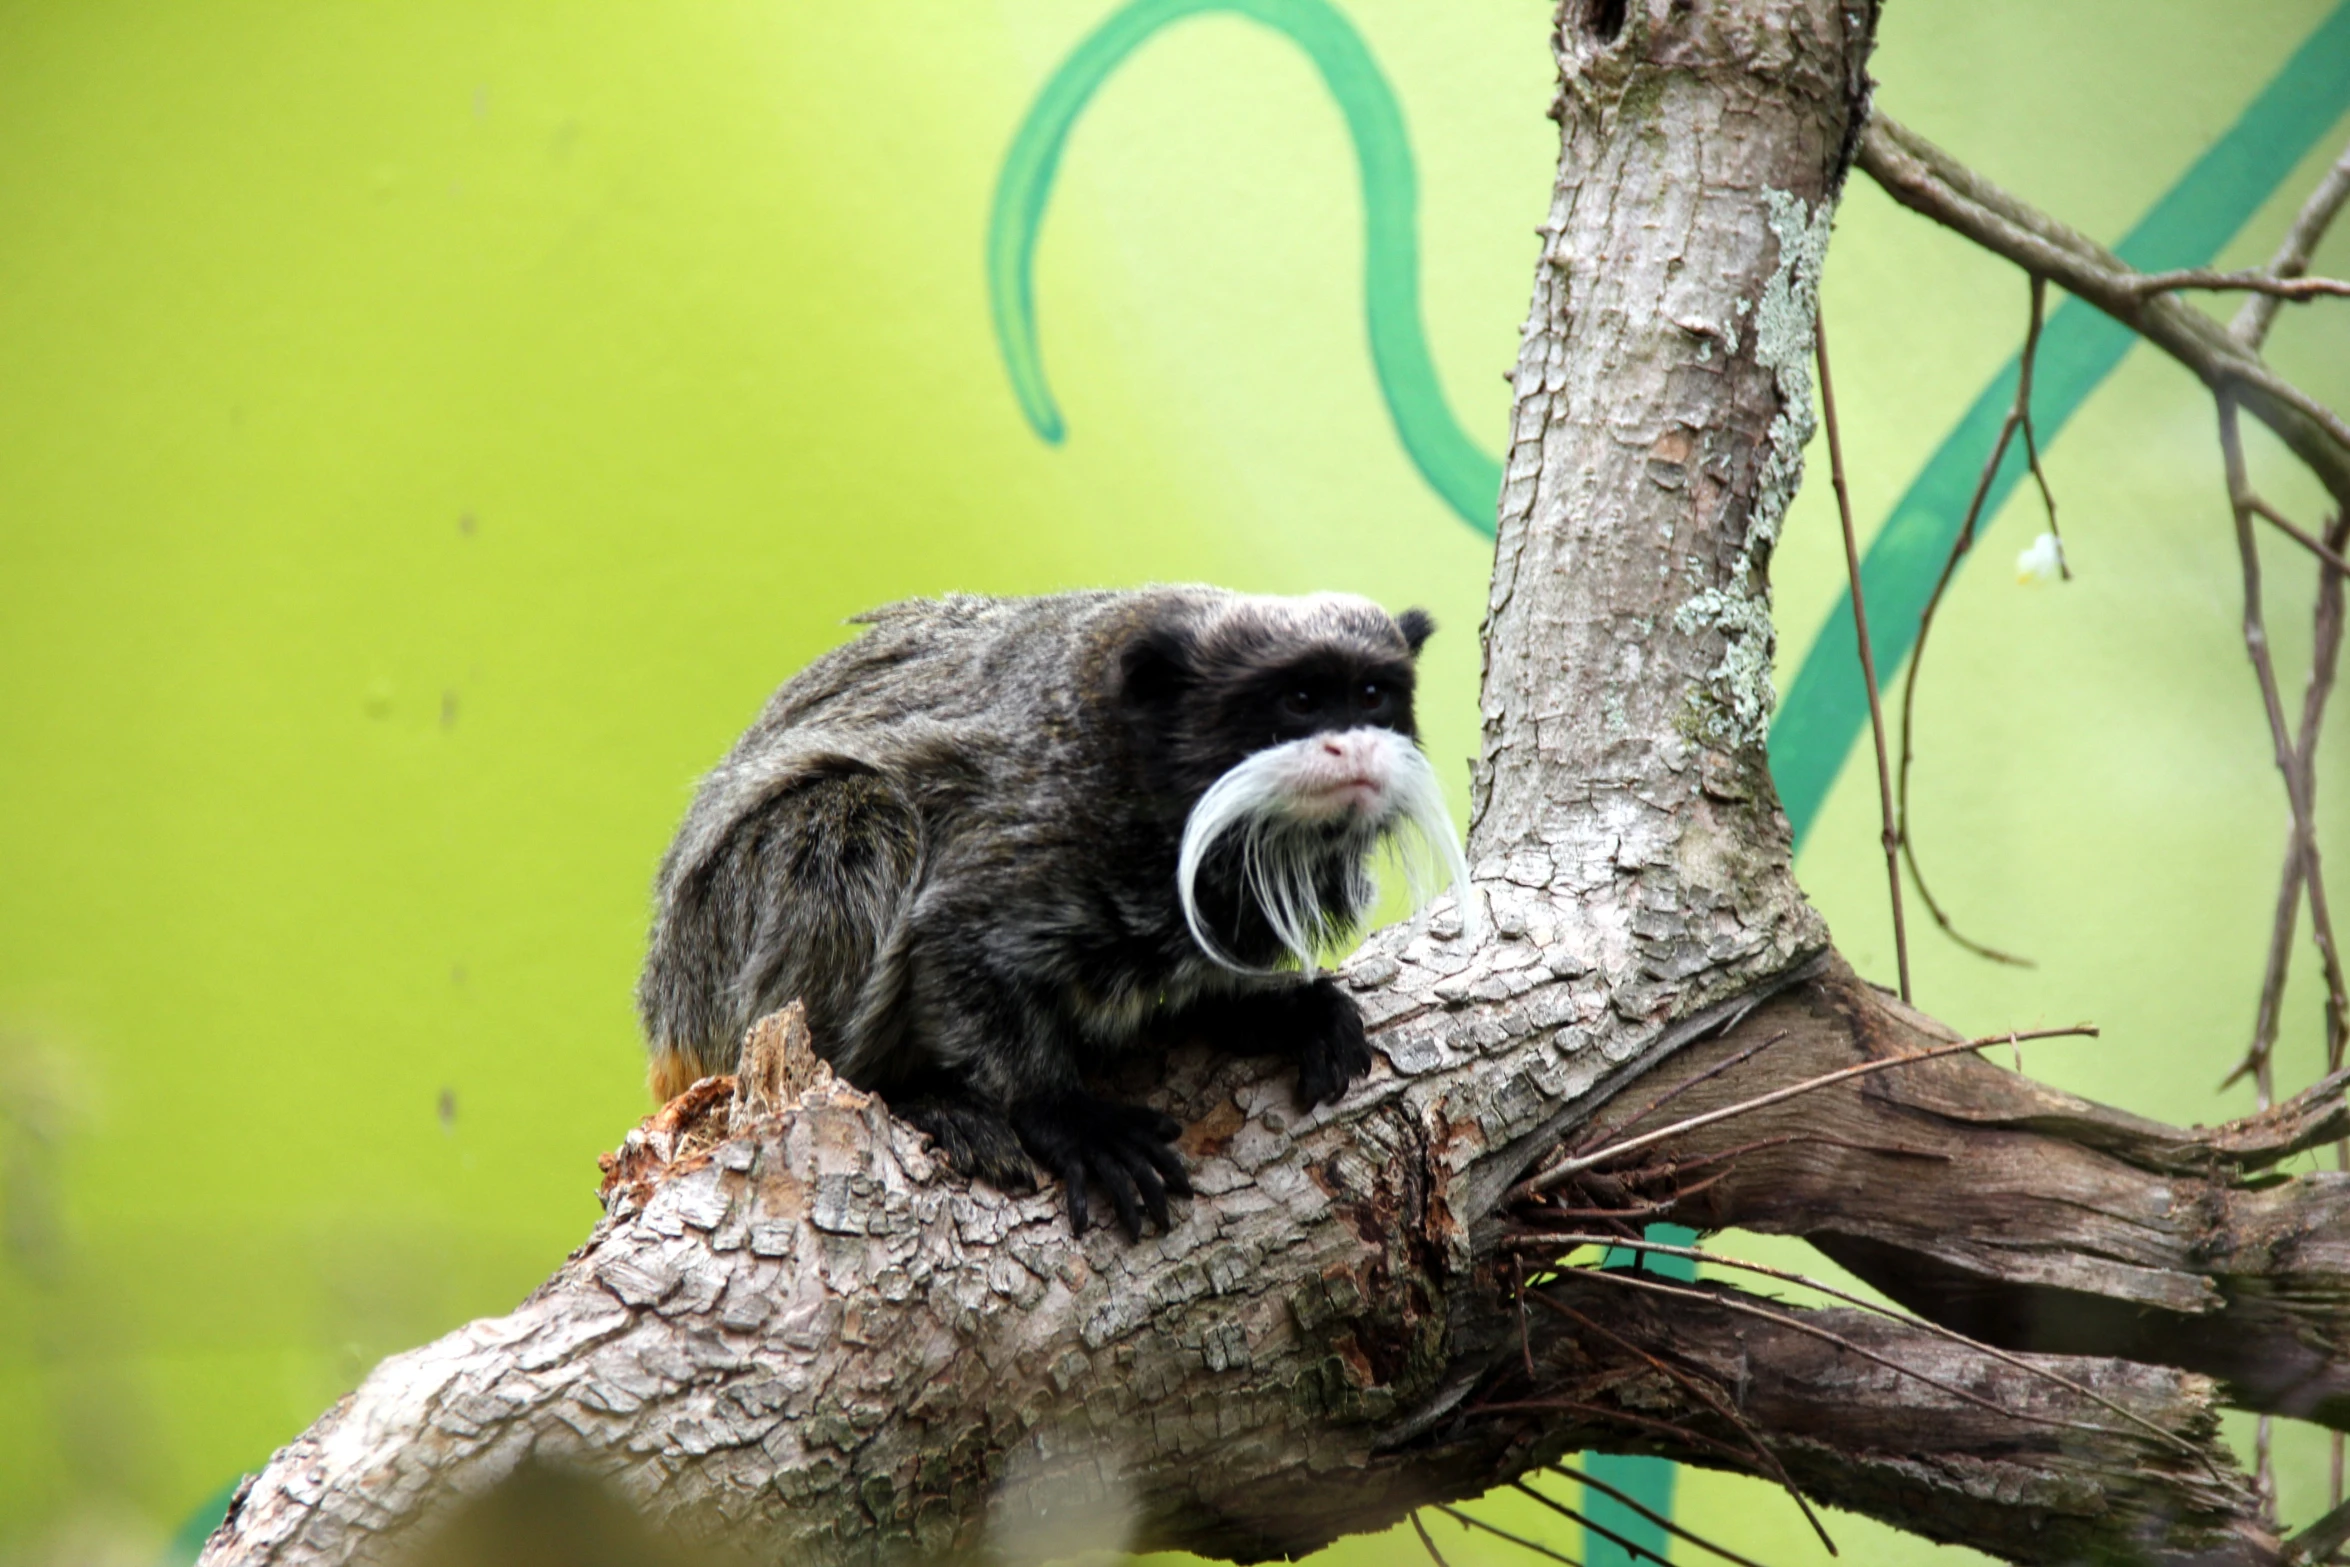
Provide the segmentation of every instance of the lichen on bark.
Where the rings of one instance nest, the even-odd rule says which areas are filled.
[[[1754,358],[1775,377],[1781,406],[1765,437],[1738,568],[1727,583],[1702,589],[1677,610],[1674,624],[1685,633],[1713,630],[1725,639],[1722,657],[1692,696],[1692,731],[1698,740],[1717,745],[1764,745],[1777,699],[1772,669],[1775,641],[1767,567],[1786,514],[1804,478],[1804,451],[1815,430],[1811,352],[1817,316],[1819,284],[1836,204],[1831,196],[1812,206],[1788,191],[1766,187],[1762,197],[1779,256],[1753,310]]]

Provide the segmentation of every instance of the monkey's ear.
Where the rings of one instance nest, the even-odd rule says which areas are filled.
[[[1129,643],[1121,655],[1121,698],[1129,708],[1162,707],[1174,701],[1195,677],[1193,649],[1188,637],[1171,628],[1159,627],[1142,632]]]
[[[1415,607],[1405,610],[1397,619],[1397,624],[1414,656],[1418,655],[1427,640],[1437,629],[1433,617],[1424,609]]]

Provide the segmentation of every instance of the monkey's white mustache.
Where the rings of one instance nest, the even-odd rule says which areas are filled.
[[[1310,972],[1318,954],[1351,932],[1371,906],[1376,890],[1367,868],[1371,852],[1384,840],[1395,844],[1417,907],[1449,878],[1466,927],[1476,926],[1467,865],[1432,767],[1414,742],[1390,729],[1365,727],[1283,743],[1250,755],[1219,778],[1194,806],[1184,827],[1177,874],[1179,901],[1192,937],[1213,961],[1240,972],[1261,972],[1237,961],[1208,933],[1197,905],[1197,878],[1212,848],[1234,835],[1242,885],[1284,947]],[[1322,883],[1336,861],[1341,873],[1341,907],[1328,907]]]

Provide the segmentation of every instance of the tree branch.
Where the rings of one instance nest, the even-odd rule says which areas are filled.
[[[1858,162],[1893,199],[1944,224],[2023,268],[2058,284],[2128,326],[2182,364],[2216,393],[2228,392],[2271,429],[2313,471],[2337,501],[2350,505],[2350,423],[2270,370],[2245,339],[2172,296],[2144,291],[2143,276],[2092,240],[1997,187],[1913,131],[1879,112],[1862,137]]]
[[[2244,1122],[2184,1133],[2079,1100],[1968,1055],[1922,1061],[1696,1131],[1670,1150],[1614,1171],[1614,1192],[1585,1189],[1565,1206],[1603,1207],[1611,1194],[1661,1201],[1651,1216],[1706,1229],[1733,1227],[1806,1236],[1829,1257],[1918,1314],[2002,1349],[2123,1358],[2215,1376],[2236,1406],[2350,1427],[2350,1177],[2320,1173],[2268,1184],[2252,1177],[2350,1130],[2349,1074],[2337,1073],[2296,1099]],[[1644,1088],[1691,1083],[1676,1105],[1693,1114],[1741,1102],[1780,1080],[1940,1048],[1954,1036],[1837,968],[1762,1005],[1735,1029],[1687,1050],[1646,1078]],[[1754,1040],[1783,1035],[1758,1065],[1702,1076]],[[1681,1198],[1692,1168],[1743,1145],[1719,1178]],[[1606,1140],[1620,1111],[1611,1106],[1584,1135]]]
[[[2249,1563],[2274,1561],[2274,1540],[2249,1523],[2250,1493],[2217,1444],[2213,1390],[2203,1379],[2107,1359],[2036,1357],[2019,1367],[1894,1321],[1851,1310],[1776,1313],[1790,1322],[1763,1320],[1702,1292],[1630,1292],[1591,1274],[1569,1269],[1540,1287],[1569,1312],[1541,1314],[1532,1385],[1512,1360],[1489,1389],[1488,1419],[1544,1455],[1590,1445],[1644,1450],[1703,1466],[1766,1475],[1760,1464],[1727,1461],[1739,1432],[1690,1383],[1719,1390],[1766,1433],[1798,1485],[1934,1538],[2032,1564],[2118,1559]],[[1611,1410],[1666,1424],[1632,1436],[1604,1416]],[[2034,1374],[2039,1364],[2060,1372],[2076,1389]],[[1679,1377],[1657,1376],[1651,1362],[1667,1363]],[[2098,1398],[2144,1423],[2120,1421]]]
[[[2350,297],[2350,281],[2313,277],[2281,277],[2262,271],[2224,272],[2208,268],[2193,268],[2138,275],[2129,286],[2133,292],[2144,295],[2176,290],[2243,291],[2287,302],[2303,302],[2324,297]]]
[[[2302,205],[2265,272],[2279,280],[2303,275],[2321,239],[2346,201],[2350,201],[2350,148],[2346,148]],[[2246,301],[2230,325],[2231,334],[2255,352],[2260,348],[2284,300],[2272,296],[2258,295]]]

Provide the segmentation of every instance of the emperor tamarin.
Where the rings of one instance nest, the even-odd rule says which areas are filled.
[[[1017,1190],[1031,1184],[1030,1157],[1066,1183],[1072,1227],[1084,1231],[1088,1187],[1102,1191],[1133,1235],[1145,1210],[1165,1229],[1167,1193],[1189,1194],[1171,1119],[1087,1093],[1086,1072],[1147,1039],[1200,1038],[1239,1051],[1293,1055],[1305,1104],[1336,1097],[1371,1066],[1363,1023],[1349,994],[1315,966],[1369,911],[1373,851],[1393,840],[1408,866],[1442,866],[1465,893],[1466,867],[1413,722],[1414,660],[1434,625],[1417,609],[1396,617],[1356,596],[1260,597],[1193,585],[1024,598],[909,600],[863,615],[864,634],[794,676],[703,782],[659,871],[649,953],[638,992],[658,1095],[732,1068],[748,1024],[796,996],[804,1001],[816,1047],[849,1081],[879,1092],[959,1169]]]

